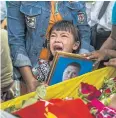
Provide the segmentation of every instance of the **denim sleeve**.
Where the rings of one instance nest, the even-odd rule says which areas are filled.
[[[26,32],[25,34],[26,27],[25,27],[26,25],[25,24],[24,15],[20,12],[20,8],[21,2],[17,1],[12,1],[14,2],[8,2],[8,12],[7,10],[8,16],[8,35],[10,48],[11,52],[11,56],[12,58],[13,64],[15,67],[30,66],[31,66],[31,62],[26,51],[25,44],[26,43],[25,40],[26,42],[25,36]]]
[[[85,5],[83,9],[82,8],[80,12],[84,14],[84,18],[83,22],[80,23],[79,21],[79,17],[78,20],[78,26],[77,26],[79,30],[80,34],[81,45],[81,49],[80,49],[79,53],[86,53],[90,52],[94,50],[94,49],[90,44],[91,40],[90,36],[91,38],[91,32],[90,27],[87,22],[87,17]]]

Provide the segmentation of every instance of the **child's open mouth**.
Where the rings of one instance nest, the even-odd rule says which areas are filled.
[[[57,45],[55,46],[54,47],[54,51],[62,51],[63,49],[63,47]]]

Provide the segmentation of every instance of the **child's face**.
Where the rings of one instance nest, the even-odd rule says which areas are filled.
[[[54,56],[56,51],[62,51],[72,53],[73,50],[77,50],[77,49],[79,46],[80,45],[76,42],[75,41],[73,36],[71,32],[65,31],[59,31],[53,30],[50,36],[50,49],[53,56]]]

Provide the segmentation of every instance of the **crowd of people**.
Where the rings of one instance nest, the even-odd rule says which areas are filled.
[[[25,2],[15,1],[10,2],[6,2],[8,3],[1,6],[7,6],[1,9],[5,11],[1,12],[1,40],[2,44],[1,55],[1,74],[2,100],[7,100],[13,97],[13,89],[17,87],[13,85],[13,80],[19,80],[20,84],[21,94],[25,94],[30,92],[35,91],[41,80],[45,82],[49,72],[56,51],[62,51],[72,53],[79,54],[83,56],[88,59],[96,59],[96,61],[93,66],[94,66],[103,60],[108,60],[104,62],[104,66],[112,66],[116,68],[116,2],[111,1],[111,2],[106,1],[86,2],[82,1],[78,2],[72,1],[40,1],[27,1]],[[42,66],[47,67],[47,71],[44,67],[42,72],[41,67],[37,69],[40,73],[38,78],[35,77],[33,73],[33,69],[37,64],[39,65],[41,61],[41,53],[45,47],[47,48],[49,53],[45,55],[49,55],[49,58],[43,59],[47,61],[47,66]],[[8,37],[6,36],[8,32]],[[72,76],[76,73],[72,73],[74,74],[70,76]]]

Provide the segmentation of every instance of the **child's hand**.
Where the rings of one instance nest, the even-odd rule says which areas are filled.
[[[41,82],[40,85],[45,85],[45,87],[46,87],[50,86],[45,82]]]
[[[43,82],[44,83],[40,83],[36,90],[36,93],[35,98],[40,99],[44,99],[46,95],[46,89],[47,85]]]

